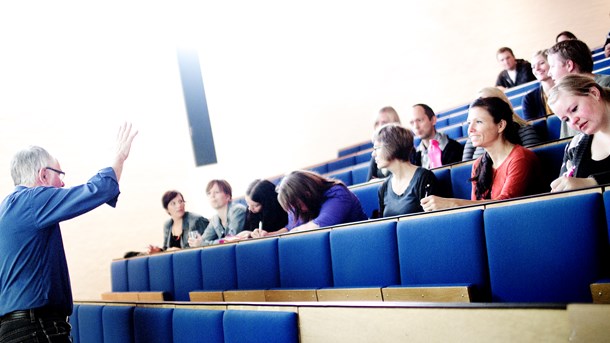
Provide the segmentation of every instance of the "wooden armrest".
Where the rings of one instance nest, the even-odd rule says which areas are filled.
[[[266,301],[271,302],[291,302],[312,301],[316,301],[318,300],[315,288],[307,290],[306,289],[292,290],[269,290],[265,291],[265,295]]]
[[[236,290],[232,291],[227,291],[223,292],[225,302],[265,302],[265,290]]]
[[[399,287],[383,288],[382,291],[384,301],[403,301],[426,302],[471,302],[471,290],[469,286],[431,286],[427,287]]]
[[[382,296],[380,288],[327,288],[325,289],[320,289],[316,290],[318,301],[382,301]]]
[[[191,291],[193,292],[189,292],[190,300],[190,301],[205,302],[225,302],[224,298],[223,293],[222,291]]]
[[[602,304],[610,304],[610,283],[592,283],[590,287],[592,295],[593,303]]]
[[[138,292],[107,292],[101,294],[101,299],[107,301],[137,301],[139,300],[138,296]]]

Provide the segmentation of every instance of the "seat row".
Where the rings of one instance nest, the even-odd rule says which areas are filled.
[[[113,261],[111,265],[112,292],[165,292],[168,300],[187,301],[193,291],[225,294],[224,302],[235,292],[272,291],[308,290],[318,298],[309,300],[414,300],[400,298],[401,288],[409,295],[409,288],[442,287],[468,287],[473,301],[512,302],[592,302],[590,285],[608,276],[608,225],[605,218],[610,214],[610,193],[599,187],[585,191],[548,194],[479,206],[355,223],[303,233],[290,234],[229,244]]]
[[[144,307],[129,305],[75,304],[71,318],[73,343],[148,343],[159,342],[188,343],[198,341],[203,341],[212,343],[245,342],[299,342],[297,313],[291,312],[240,310],[222,310],[175,308]]]

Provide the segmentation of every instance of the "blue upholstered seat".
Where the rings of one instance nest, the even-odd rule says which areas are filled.
[[[78,321],[79,327],[78,331],[79,337],[79,341],[85,343],[104,343],[102,320],[102,311],[104,306],[96,305],[80,305],[78,312]]]
[[[277,238],[268,238],[268,239],[243,242],[236,246],[236,257],[237,285],[239,290],[256,290],[274,288],[279,287],[279,268],[277,244]]]
[[[302,235],[289,235],[281,237],[278,243],[280,282],[281,288],[312,288],[332,287],[333,283],[332,278],[332,266],[330,250],[329,235],[328,231],[319,232]]]
[[[245,342],[256,343],[295,343],[299,342],[298,325],[297,314],[293,312],[287,312],[279,311],[275,312],[269,311],[227,310],[224,315],[223,322],[225,343],[241,343]]]
[[[358,198],[366,215],[371,219],[374,211],[378,211],[379,207],[378,190],[382,182],[371,182],[373,183],[363,185],[359,185],[356,187],[350,187],[350,191],[352,191]]]
[[[155,255],[151,255],[148,260],[149,272],[149,277],[150,291],[162,292],[166,293],[165,300],[173,300],[174,298],[173,264],[173,254],[159,254]]]
[[[174,296],[176,301],[190,301],[189,291],[200,290],[203,288],[201,265],[201,249],[196,249],[194,250],[185,250],[174,253],[173,259],[174,291],[175,292]]]
[[[327,174],[328,177],[342,181],[346,186],[349,186],[353,184],[352,177],[352,171],[350,170],[342,170],[344,171],[334,172]]]
[[[134,343],[167,343],[173,341],[173,308],[154,308],[136,307],[133,314],[134,322]]]
[[[449,136],[449,138],[456,139],[463,137],[462,127],[461,122],[457,124],[452,126],[448,126],[444,128],[439,130],[440,131],[441,131]]]
[[[78,312],[80,305],[78,304],[74,304],[73,307],[73,311],[69,318],[69,322],[72,327],[71,333],[72,341],[74,343],[80,343],[79,330],[78,316]]]
[[[546,118],[547,127],[548,139],[551,140],[556,140],[560,138],[560,132],[561,122],[559,118],[555,115],[551,115]]]
[[[419,215],[401,219],[397,224],[397,238],[401,285],[406,286],[417,286],[433,284],[442,285],[473,285],[475,289],[474,300],[482,301],[489,300],[489,280],[483,224],[483,211],[479,209],[453,211],[433,216],[427,215]]]
[[[355,156],[355,163],[353,164],[357,165],[365,162],[369,162],[371,158],[372,151],[368,150],[364,151],[363,151],[356,155]]]
[[[589,285],[602,277],[602,258],[607,249],[607,243],[600,237],[608,237],[602,233],[607,230],[601,194],[594,193],[562,197],[517,204],[488,208],[484,211],[485,231],[493,302],[556,302],[563,303],[592,301]]]
[[[353,166],[355,163],[355,158],[353,155],[349,155],[351,156],[344,157],[331,161],[327,163],[327,173],[332,172],[341,169]]]
[[[203,284],[203,290],[210,291],[220,291],[237,289],[237,280],[236,265],[235,248],[235,244],[230,244],[204,248],[201,251],[201,261]]]
[[[134,307],[132,306],[104,306],[102,313],[103,333],[104,343],[130,343],[134,341],[133,313]]]
[[[203,310],[181,309],[175,309],[173,312],[172,326],[173,330],[173,343],[191,343],[195,342],[218,343],[224,343],[223,322],[224,311],[216,310]]]
[[[540,118],[530,122],[530,123],[534,128],[536,131],[542,142],[546,142],[549,141],[548,127],[546,122],[546,118]]]
[[[451,186],[453,197],[463,199],[471,199],[472,184],[470,180],[472,168],[472,162],[468,162],[466,163],[460,164],[452,166],[450,170],[451,178]]]
[[[330,233],[330,241],[334,287],[383,287],[400,283],[396,237],[396,221],[386,220],[333,229]]]
[[[128,289],[131,293],[137,291],[141,292],[150,291],[149,278],[149,271],[148,262],[149,256],[143,257],[134,258],[127,260],[128,285]]]
[[[542,187],[541,191],[547,192],[550,191],[550,183],[559,176],[564,154],[565,147],[568,143],[567,139],[560,141],[554,142],[537,147],[532,148],[532,151],[535,152],[539,159],[541,167],[542,177]]]
[[[128,277],[127,268],[127,264],[128,260],[118,260],[111,262],[111,290],[114,292],[125,292],[129,291]]]
[[[432,171],[435,175],[437,179],[438,183],[438,191],[439,191],[438,195],[445,197],[453,197],[452,187],[451,180],[451,173],[449,168],[445,167],[446,168],[442,168],[432,169]]]
[[[363,163],[351,169],[352,177],[352,185],[355,185],[367,182],[367,178],[369,169],[369,163]]]

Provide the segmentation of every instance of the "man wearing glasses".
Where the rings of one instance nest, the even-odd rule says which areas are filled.
[[[17,153],[11,162],[11,173],[16,189],[0,203],[0,342],[70,342],[70,326],[66,319],[72,312],[73,303],[68,270],[59,223],[87,212],[105,203],[115,206],[119,192],[119,182],[124,162],[128,156],[137,130],[132,132],[130,124],[125,124],[118,130],[116,156],[110,167],[102,169],[85,184],[63,189],[63,173],[58,161],[41,147],[30,147]]]

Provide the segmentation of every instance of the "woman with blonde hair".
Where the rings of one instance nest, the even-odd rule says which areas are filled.
[[[557,116],[573,128],[580,131],[566,147],[559,177],[551,183],[552,192],[555,192],[594,186],[610,183],[610,88],[603,87],[598,84],[589,76],[578,74],[568,74],[560,79],[549,95],[549,103]]]
[[[533,126],[529,125],[526,121],[516,114],[509,99],[503,91],[495,87],[484,87],[477,94],[479,98],[495,97],[501,99],[510,106],[513,122],[518,126],[517,131],[520,145],[525,147],[535,145],[541,143],[542,141]],[[482,147],[475,148],[469,138],[465,144],[462,159],[464,161],[475,159],[483,155],[485,151]]]

